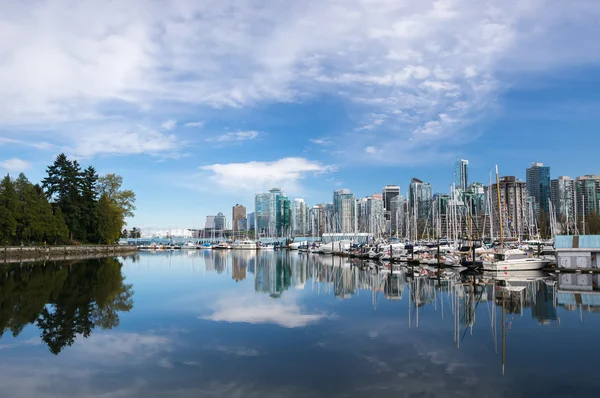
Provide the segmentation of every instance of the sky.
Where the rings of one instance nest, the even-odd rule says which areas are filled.
[[[290,198],[303,197],[309,205],[332,200],[333,189],[350,188],[358,197],[380,192],[384,185],[397,184],[405,192],[412,177],[432,183],[434,192],[448,192],[457,158],[470,160],[470,181],[488,182],[496,163],[502,174],[525,178],[525,169],[534,161],[551,166],[551,176],[600,174],[597,160],[600,118],[600,25],[600,2],[593,0],[306,0],[295,2],[279,0],[67,1],[0,1],[0,174],[24,172],[33,181],[40,181],[57,154],[63,152],[85,166],[94,165],[100,174],[116,173],[124,177],[124,186],[137,194],[137,213],[127,224],[143,228],[202,228],[207,215],[221,211],[229,217],[236,202],[253,209],[255,193],[279,186]]]

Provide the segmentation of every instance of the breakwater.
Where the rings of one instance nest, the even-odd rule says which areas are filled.
[[[134,254],[137,250],[135,246],[119,245],[81,245],[79,246],[38,246],[16,247],[12,246],[0,247],[0,263],[7,262],[23,262],[52,260],[71,260],[126,255]]]

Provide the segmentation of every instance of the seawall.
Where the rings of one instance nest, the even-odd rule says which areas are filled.
[[[78,246],[46,246],[16,247],[12,246],[0,247],[0,263],[20,261],[27,262],[32,261],[82,259],[135,254],[137,250],[135,246],[117,245],[97,245],[91,246],[82,245]]]

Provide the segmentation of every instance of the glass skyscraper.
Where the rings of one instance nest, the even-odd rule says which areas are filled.
[[[550,185],[550,167],[542,165],[544,163],[532,163],[532,166],[526,170],[526,179],[527,195],[534,199],[534,215],[539,216],[540,210],[544,210],[547,214],[549,211]]]
[[[469,161],[465,159],[459,159],[455,165],[455,183],[456,189],[459,189],[465,192],[468,186],[468,167]]]

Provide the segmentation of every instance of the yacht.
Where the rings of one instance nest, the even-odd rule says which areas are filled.
[[[181,249],[186,250],[195,250],[201,247],[197,244],[193,242],[187,242],[181,246]]]
[[[540,270],[548,267],[551,263],[551,261],[547,259],[534,257],[524,251],[516,249],[511,249],[494,254],[493,260],[483,262],[483,269],[486,271],[513,271],[536,270]]]
[[[213,250],[225,250],[230,249],[230,245],[227,242],[223,241],[221,242],[219,242],[213,246]]]
[[[251,240],[243,240],[238,242],[237,242],[233,245],[233,249],[242,250],[257,250],[258,247],[256,242]]]

